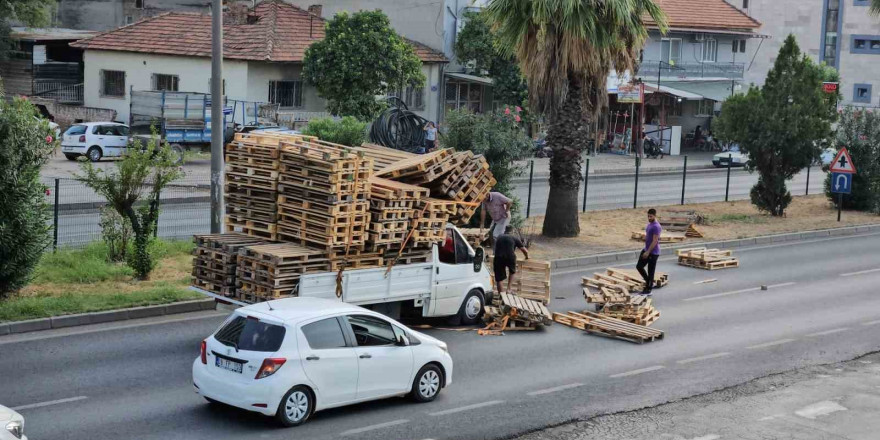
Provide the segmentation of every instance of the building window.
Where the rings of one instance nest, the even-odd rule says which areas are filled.
[[[675,65],[679,63],[681,59],[681,39],[675,39],[665,38],[661,40],[661,59],[663,62]]]
[[[702,42],[701,50],[702,54],[701,61],[706,62],[717,62],[717,40],[713,39],[707,39]]]
[[[739,52],[740,53],[745,53],[746,49],[746,40],[733,40],[732,47],[732,52],[735,53]]]
[[[824,20],[822,24],[824,32],[821,52],[820,61],[824,61],[828,64],[836,67],[838,64],[838,53],[841,4],[841,0],[825,0],[825,6]]]
[[[424,99],[424,87],[416,87],[408,86],[405,88],[401,88],[389,91],[387,96],[392,97],[396,97],[402,100],[410,110],[424,110],[425,106]]]
[[[871,0],[854,0],[854,6],[870,6],[871,4]]]
[[[870,104],[872,99],[872,84],[855,84],[854,89],[853,102],[858,103],[863,103]]]
[[[152,74],[152,90],[159,91],[178,91],[179,82],[179,78],[177,75],[159,74]]]
[[[269,102],[275,104],[279,104],[280,107],[295,108],[299,108],[303,107],[303,83],[299,80],[286,80],[282,81],[269,81]]]
[[[704,116],[702,117],[712,116],[714,111],[714,101],[710,100],[701,100],[696,102],[696,108],[695,106],[694,116]]]
[[[138,9],[144,9],[144,1],[146,0],[135,0],[135,8]]]
[[[876,35],[851,35],[851,45],[850,52],[854,54],[880,54],[880,36]]]
[[[483,85],[472,83],[464,83],[450,82],[446,84],[446,111],[450,110],[467,109],[475,113],[480,113],[482,110]]]
[[[125,97],[125,71],[101,70],[101,95],[109,97]]]
[[[131,16],[126,16],[125,21],[126,25],[132,24],[133,22],[133,17]]]
[[[749,0],[743,0],[742,4],[742,8],[744,9],[748,9],[749,7]]]

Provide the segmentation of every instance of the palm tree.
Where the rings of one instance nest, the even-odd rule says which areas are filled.
[[[486,9],[498,38],[499,49],[516,56],[529,86],[529,101],[536,113],[545,115],[549,121],[547,143],[555,152],[550,162],[550,192],[543,227],[543,235],[550,237],[570,237],[579,235],[577,207],[578,190],[581,178],[581,153],[586,149],[591,123],[607,101],[606,81],[612,67],[619,72],[633,71],[639,59],[639,53],[648,35],[645,19],[649,16],[665,33],[666,27],[665,14],[653,0],[492,0]]]

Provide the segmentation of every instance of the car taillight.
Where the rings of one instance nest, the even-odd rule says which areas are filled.
[[[206,341],[207,340],[202,340],[200,346],[200,351],[201,361],[203,364],[207,364]]]
[[[81,135],[79,138],[79,142],[86,142],[86,137],[85,135]]]
[[[259,379],[267,377],[273,374],[286,362],[286,358],[266,358],[263,363],[254,379]]]

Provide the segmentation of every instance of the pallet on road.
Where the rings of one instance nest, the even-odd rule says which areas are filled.
[[[679,265],[708,270],[713,270],[729,268],[734,268],[739,266],[739,260],[732,256],[732,251],[728,250],[712,249],[703,248],[695,248],[679,249],[677,253]]]
[[[623,340],[640,344],[656,340],[663,339],[664,333],[659,330],[590,312],[578,312],[571,311],[564,313],[553,313],[553,320],[564,325],[586,331],[591,333]]]
[[[686,238],[686,235],[679,233],[664,233],[660,235],[659,243],[663,244],[683,242]],[[636,240],[644,241],[646,237],[646,233],[643,231],[633,231],[631,234],[631,239]]]

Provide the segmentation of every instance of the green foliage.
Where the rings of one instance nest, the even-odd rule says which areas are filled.
[[[445,124],[447,129],[445,134],[441,139],[441,147],[452,148],[458,151],[470,151],[478,155],[484,155],[497,182],[494,190],[510,196],[513,188],[511,181],[521,170],[514,162],[529,155],[533,144],[519,125],[517,119],[521,119],[518,112],[509,109],[491,114],[473,114],[466,110],[457,110],[447,113]]]
[[[46,199],[48,190],[39,180],[40,169],[47,161],[57,142],[46,121],[34,119],[39,114],[34,106],[25,100],[19,99],[8,102],[0,99],[0,299],[26,285],[31,279],[34,269],[46,248],[51,244],[50,229],[50,212]]]
[[[17,21],[31,27],[44,27],[49,25],[51,20],[52,14],[58,3],[54,0],[0,0],[0,60],[4,60],[8,58],[8,52],[14,48],[14,44],[10,37],[11,27],[10,22]]]
[[[856,167],[857,172],[853,177],[851,194],[843,196],[843,208],[871,212],[880,214],[880,115],[877,111],[848,107],[841,111],[835,135],[835,146],[847,148]],[[825,179],[825,191],[830,201],[836,205],[838,201],[838,194],[831,194],[831,174]]]
[[[749,157],[746,167],[749,171],[759,173],[759,181],[751,191],[751,200],[756,207],[775,216],[782,216],[791,199],[785,182],[814,162],[821,152],[822,145],[830,136],[832,122],[835,116],[832,105],[821,88],[825,73],[823,69],[801,53],[793,36],[788,36],[762,88],[752,87],[746,94],[733,96],[724,105],[721,116],[715,121],[714,127],[721,139],[736,142]]]
[[[133,234],[131,227],[130,221],[108,206],[103,206],[100,212],[100,224],[102,232],[102,239],[107,248],[107,257],[110,262],[119,262],[126,261],[127,250]]]
[[[317,89],[318,94],[328,100],[328,109],[333,115],[352,116],[362,121],[371,121],[385,106],[375,96],[385,96],[390,89],[408,85],[419,87],[424,86],[426,79],[421,70],[421,62],[411,45],[394,31],[387,17],[382,11],[371,11],[362,11],[351,14],[344,12],[336,14],[326,25],[324,39],[310,45],[305,52],[303,72],[303,78]]]
[[[159,214],[158,200],[162,189],[167,185],[183,176],[183,170],[176,165],[178,160],[168,144],[158,146],[154,136],[144,149],[138,140],[121,161],[116,162],[116,171],[106,171],[98,168],[88,161],[81,161],[82,174],[76,178],[106,198],[110,206],[118,213],[129,220],[134,236],[134,247],[127,255],[127,262],[134,271],[138,279],[147,279],[155,264],[150,249]]]
[[[871,6],[870,10],[872,14],[876,16],[880,15],[880,0],[872,0]]]
[[[366,128],[367,124],[359,121],[355,118],[347,115],[337,122],[331,118],[323,118],[311,120],[303,131],[304,134],[315,136],[322,140],[339,144],[350,146],[360,146],[366,139]]]
[[[109,258],[109,250],[107,245],[101,242],[94,242],[81,249],[60,249],[54,253],[45,253],[35,273],[34,283],[41,284],[45,283],[66,284],[83,284],[122,279],[131,276],[134,272],[128,267],[111,262]]]

